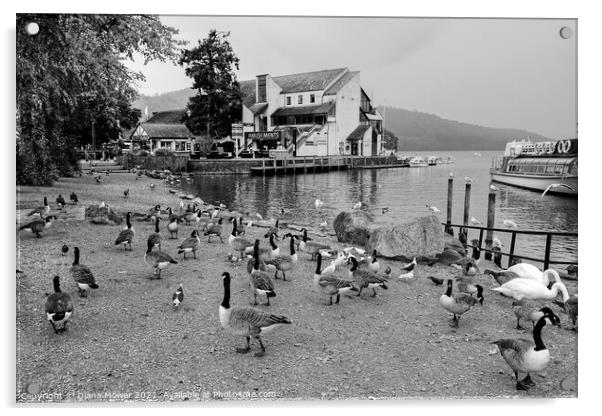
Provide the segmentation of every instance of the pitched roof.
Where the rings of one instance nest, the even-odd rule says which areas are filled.
[[[339,68],[335,69],[317,71],[302,73],[273,77],[272,78],[282,89],[282,93],[289,93],[307,91],[315,91],[324,89],[337,77],[341,75],[344,71],[348,71],[347,68]]]
[[[194,137],[191,131],[183,124],[165,124],[144,122],[139,124],[143,128],[150,138],[190,138]]]
[[[252,104],[249,108],[250,111],[255,115],[262,112],[268,107],[268,103],[254,103],[256,104]]]
[[[335,105],[335,101],[330,101],[323,104],[308,106],[282,107],[276,110],[271,116],[289,116],[300,115],[323,114],[328,113]]]
[[[363,125],[359,124],[354,130],[347,138],[348,141],[354,141],[362,139],[365,133],[370,127],[370,125]]]
[[[249,108],[255,103],[256,99],[256,81],[254,78],[253,80],[239,81],[239,84],[242,96],[242,102],[245,107]]]
[[[359,71],[348,71],[325,91],[324,94],[325,95],[335,94],[355,76],[359,74]]]
[[[181,124],[184,118],[186,117],[187,113],[186,109],[179,109],[181,110],[176,110],[156,112],[152,117],[145,121],[145,123],[166,124]]]

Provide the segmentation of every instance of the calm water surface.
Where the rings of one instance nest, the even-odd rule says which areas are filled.
[[[450,155],[455,159],[455,164],[444,164],[433,167],[353,170],[347,171],[299,175],[256,177],[244,175],[197,175],[192,183],[184,187],[209,203],[225,203],[229,208],[244,212],[259,213],[265,218],[275,218],[280,216],[280,209],[284,208],[286,217],[300,224],[316,226],[325,220],[330,224],[339,211],[349,209],[359,201],[373,215],[379,224],[396,224],[429,214],[426,204],[437,206],[442,211],[438,215],[443,222],[446,218],[447,184],[450,171],[454,174],[453,223],[461,223],[463,218],[465,181],[464,176],[473,177],[470,214],[486,224],[489,178],[489,169],[492,157],[504,153],[482,151],[478,156],[473,151],[445,152],[411,152],[406,155]],[[547,195],[541,199],[540,193],[506,186],[500,184],[496,202],[495,227],[506,228],[502,223],[505,218],[517,222],[519,229],[532,230],[576,232],[578,221],[577,212],[578,204],[576,199]],[[545,237],[517,236],[516,253],[542,258],[545,245]],[[571,239],[553,239],[552,259],[577,261],[577,240]],[[511,234],[497,233],[497,237],[503,242],[505,252],[509,247]],[[317,197],[325,203],[321,210],[315,210],[314,202]],[[478,238],[478,233],[471,230],[468,238]],[[382,215],[383,207],[390,209]]]

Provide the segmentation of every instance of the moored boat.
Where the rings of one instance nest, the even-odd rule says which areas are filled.
[[[415,156],[411,158],[409,162],[410,167],[427,167],[428,165],[427,161],[421,156]]]
[[[504,184],[542,192],[547,189],[550,194],[559,194],[569,196],[578,196],[578,139],[571,139],[552,142],[541,142],[535,143],[529,140],[517,141],[507,143],[504,155],[493,158],[490,173],[492,181]]]

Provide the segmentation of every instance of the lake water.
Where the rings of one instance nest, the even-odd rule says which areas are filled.
[[[296,223],[316,226],[326,220],[331,227],[332,221],[341,210],[348,210],[359,201],[374,216],[377,223],[395,224],[431,214],[426,205],[433,205],[442,211],[438,215],[442,222],[446,219],[448,177],[451,171],[454,175],[454,189],[452,222],[458,224],[462,222],[464,205],[465,176],[473,177],[470,214],[485,224],[486,220],[489,186],[489,169],[492,158],[504,152],[481,151],[478,156],[472,151],[455,152],[451,151],[432,152],[408,152],[407,156],[420,155],[453,156],[455,163],[438,165],[433,167],[354,170],[324,173],[258,177],[243,175],[197,175],[192,183],[183,187],[209,203],[225,203],[229,208],[243,212],[248,211],[253,215],[258,211],[265,219],[279,217],[281,208],[285,209],[285,216]],[[496,184],[501,190],[497,192],[495,222],[497,228],[506,228],[501,222],[506,219],[516,222],[519,228],[525,230],[577,232],[578,216],[578,199],[547,195],[541,199],[540,193]],[[545,236],[517,236],[515,253],[542,258],[545,245]],[[577,239],[553,239],[552,259],[570,261],[577,261]],[[510,243],[510,233],[496,233],[504,245],[503,251],[508,251]],[[314,201],[318,198],[325,202],[322,210],[315,210]],[[478,238],[478,231],[470,230],[469,239]],[[389,208],[385,214],[381,213],[384,207]]]

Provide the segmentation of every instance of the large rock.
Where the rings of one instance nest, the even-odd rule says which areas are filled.
[[[85,218],[91,222],[95,224],[108,225],[117,225],[121,224],[122,220],[121,216],[115,213],[111,208],[107,206],[103,207],[99,207],[98,205],[90,205],[85,211]]]
[[[466,255],[466,251],[464,246],[460,240],[446,233],[444,233],[444,244],[445,248],[446,248],[457,251],[459,253],[464,256]]]
[[[444,237],[443,228],[436,216],[424,216],[416,219],[410,222],[390,227],[380,227],[371,231],[367,246],[368,251],[376,249],[378,254],[383,257],[412,259],[414,257],[432,257],[444,250]]]
[[[370,225],[373,221],[372,217],[363,211],[359,210],[352,211],[343,211],[338,214],[333,223],[334,231],[339,242],[364,246],[368,240],[370,232]]]

